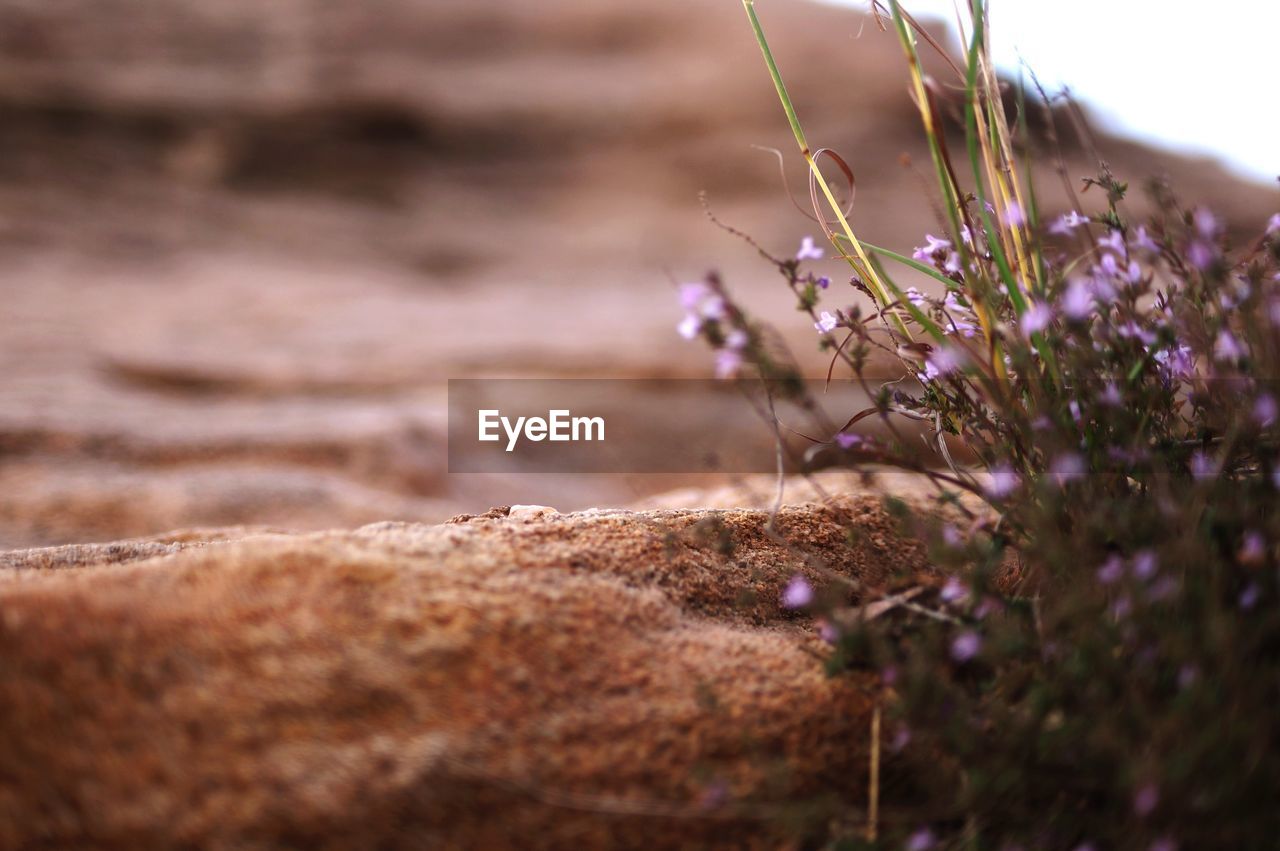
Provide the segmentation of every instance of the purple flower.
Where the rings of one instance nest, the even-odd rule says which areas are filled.
[[[1190,468],[1193,478],[1199,481],[1211,480],[1217,477],[1219,469],[1219,465],[1216,459],[1202,450],[1197,450],[1190,458]]]
[[[1113,584],[1122,578],[1124,569],[1123,559],[1119,555],[1111,554],[1097,571],[1097,577],[1100,583],[1108,585]]]
[[[924,377],[930,380],[949,375],[957,371],[962,363],[962,355],[948,346],[940,346],[935,348],[926,356]]]
[[[1144,581],[1148,580],[1154,576],[1158,568],[1158,557],[1150,550],[1143,550],[1134,555],[1132,570],[1134,576]]]
[[[1008,227],[1019,227],[1026,224],[1026,217],[1020,205],[1016,200],[1011,200],[1004,210],[1003,220]]]
[[[944,333],[949,334],[956,332],[967,338],[973,337],[977,330],[977,325],[968,318],[972,316],[964,306],[960,304],[958,297],[954,291],[949,291],[942,302],[943,308],[948,312],[946,317],[950,320],[944,327]]]
[[[1266,235],[1273,235],[1280,232],[1280,213],[1275,213],[1269,220],[1266,229]]]
[[[897,729],[889,746],[890,751],[894,753],[899,753],[907,747],[912,739],[912,735],[910,729],[906,725],[902,725]]]
[[[735,377],[742,366],[743,358],[740,350],[733,348],[726,348],[717,350],[715,358],[715,373],[717,378],[726,379]]]
[[[1047,328],[1053,317],[1052,312],[1048,306],[1040,302],[1033,302],[1028,307],[1026,311],[1022,316],[1020,322],[1020,327],[1023,334],[1028,337]]]
[[[1065,235],[1070,233],[1077,228],[1089,222],[1088,218],[1080,215],[1077,211],[1070,211],[1055,221],[1049,228],[1050,233]]]
[[[1159,801],[1159,789],[1153,784],[1148,783],[1140,787],[1135,793],[1133,801],[1133,808],[1136,815],[1144,818],[1154,811]]]
[[[1271,394],[1263,393],[1256,398],[1253,410],[1253,415],[1258,424],[1263,427],[1268,427],[1274,424],[1280,414],[1280,409],[1275,398]]]
[[[1263,535],[1255,530],[1249,530],[1243,537],[1242,544],[1237,555],[1238,560],[1243,564],[1253,566],[1261,564],[1266,559],[1266,541]]]
[[[1245,352],[1241,345],[1227,329],[1222,329],[1215,342],[1214,355],[1219,361],[1237,361],[1245,356]]]
[[[749,344],[749,335],[744,329],[734,329],[726,335],[724,344],[726,348],[736,350],[744,349]]]
[[[815,245],[813,238],[810,236],[805,236],[802,240],[801,246],[796,255],[796,260],[803,260],[807,259],[820,260],[825,256],[825,250]]]
[[[680,302],[683,309],[690,312],[695,311],[702,302],[713,294],[712,289],[704,282],[681,283],[678,288]]]
[[[1135,321],[1131,320],[1121,324],[1116,328],[1116,332],[1119,337],[1128,339],[1135,338],[1141,341],[1145,346],[1149,347],[1155,343],[1158,339],[1155,333],[1138,325]]]
[[[1108,382],[1103,391],[1099,397],[1099,401],[1110,407],[1118,408],[1122,406],[1123,402],[1123,396],[1117,385],[1113,382]]]
[[[1051,461],[1049,474],[1056,481],[1059,487],[1063,487],[1069,482],[1082,477],[1085,472],[1085,465],[1084,460],[1079,454],[1071,452],[1058,455]]]
[[[839,323],[837,316],[828,311],[821,311],[818,321],[814,323],[815,329],[821,333],[829,333],[835,329]]]
[[[945,545],[954,549],[958,549],[964,545],[964,538],[956,527],[949,523],[943,526],[942,533],[942,538]]]
[[[1211,243],[1198,239],[1192,241],[1188,248],[1188,257],[1194,267],[1203,272],[1211,268],[1218,256],[1216,248]]]
[[[957,275],[961,270],[961,266],[959,254],[954,251],[950,251],[946,256],[943,263],[943,270],[951,275]]]
[[[820,288],[825,290],[829,287],[831,282],[829,277],[825,276],[819,276],[814,281],[815,285]]]
[[[1119,230],[1109,230],[1107,234],[1097,240],[1097,244],[1100,249],[1108,249],[1118,255],[1125,255],[1127,251],[1127,247],[1124,241],[1123,236]]]
[[[818,627],[820,638],[826,643],[832,645],[836,644],[839,640],[840,634],[838,627],[829,621],[824,619],[819,621]]]
[[[942,600],[946,602],[954,602],[965,599],[970,593],[958,579],[950,576],[942,588],[939,595]]]
[[[952,248],[952,243],[946,239],[935,237],[930,234],[926,234],[926,245],[914,248],[912,258],[918,261],[925,262],[933,260],[935,254],[947,251]]]
[[[1151,237],[1144,226],[1139,226],[1135,231],[1133,235],[1133,245],[1138,248],[1151,253],[1156,254],[1160,253],[1160,246]]]
[[[1094,295],[1092,289],[1084,279],[1075,278],[1070,281],[1059,303],[1061,309],[1066,316],[1075,320],[1083,320],[1092,314],[1094,309]]]
[[[781,602],[783,608],[794,609],[806,607],[812,603],[814,595],[813,589],[809,582],[802,576],[797,574],[790,581],[784,590]]]
[[[1221,231],[1221,224],[1217,217],[1207,208],[1200,207],[1193,212],[1193,222],[1198,233],[1206,239],[1211,240],[1216,238]]]
[[[973,630],[965,630],[957,635],[951,643],[950,654],[953,660],[962,664],[968,662],[978,655],[981,649],[982,643],[981,637]]]
[[[1020,479],[1010,465],[1001,463],[989,468],[990,479],[985,488],[986,495],[994,499],[1002,499],[1013,493],[1020,486]]]
[[[936,846],[936,840],[933,833],[927,828],[921,828],[909,836],[904,846],[904,851],[930,851]]]
[[[697,337],[702,327],[702,320],[697,316],[691,313],[686,315],[676,328],[681,337],[687,340],[691,340]]]
[[[1260,596],[1260,589],[1257,584],[1250,582],[1240,594],[1238,600],[1239,609],[1246,611],[1250,610],[1256,606]]]
[[[862,439],[859,435],[842,431],[836,434],[834,438],[835,443],[843,449],[849,449],[861,443]]]
[[[1188,345],[1180,344],[1173,350],[1164,349],[1156,352],[1153,358],[1160,367],[1166,378],[1184,380],[1190,377],[1194,372],[1195,367],[1193,350]]]
[[[905,292],[907,300],[913,305],[917,307],[922,307],[926,305],[928,300],[926,296],[914,287],[909,287]]]

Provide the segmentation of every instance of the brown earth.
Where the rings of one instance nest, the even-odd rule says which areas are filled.
[[[926,571],[920,546],[899,536],[875,495],[786,508],[772,530],[763,511],[594,511],[573,515],[502,509],[436,526],[390,523],[310,535],[235,530],[8,553],[0,562],[0,848],[205,848],[562,848],[793,847],[837,807],[856,813],[866,799],[871,685],[866,677],[827,678],[818,661],[825,651],[809,618],[779,608],[780,590],[795,572],[829,587],[829,571],[852,581],[849,602],[868,601]]]
[[[257,524],[316,530],[390,519],[435,521],[498,503],[547,502],[566,508],[623,503],[686,482],[656,477],[448,476],[445,451],[445,378],[502,375],[692,376],[709,372],[707,353],[677,340],[670,278],[689,279],[716,265],[750,307],[778,316],[798,352],[816,359],[809,330],[750,249],[705,222],[696,195],[706,189],[718,214],[786,253],[813,227],[786,202],[772,157],[751,144],[791,149],[784,121],[738,3],[676,0],[515,3],[490,0],[150,3],[143,0],[0,0],[0,476],[0,547],[108,540],[192,526]],[[859,174],[855,226],[875,242],[905,248],[934,226],[917,173],[898,164],[903,152],[924,163],[896,43],[855,13],[795,0],[768,0],[759,6],[813,142],[842,150]],[[1231,179],[1212,163],[1186,161],[1106,138],[1101,146],[1119,173],[1134,179],[1167,171],[1188,198],[1212,200],[1240,227],[1257,227],[1277,206],[1274,192]],[[1077,177],[1094,171],[1077,145],[1068,144],[1069,171]]]

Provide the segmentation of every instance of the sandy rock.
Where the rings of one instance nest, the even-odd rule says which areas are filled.
[[[854,806],[865,794],[868,700],[857,677],[832,679],[822,673],[813,623],[778,606],[780,590],[797,571],[821,583],[820,565],[857,581],[868,598],[924,564],[919,546],[902,540],[874,497],[785,509],[771,532],[765,511],[616,511],[543,515],[518,523],[505,516],[474,517],[438,527],[384,522],[352,532],[303,535],[219,532],[87,548],[8,554],[0,563],[0,846],[127,848],[185,845],[209,847],[565,848],[785,847],[796,838],[786,818],[821,789]],[[849,544],[845,523],[864,532]]]

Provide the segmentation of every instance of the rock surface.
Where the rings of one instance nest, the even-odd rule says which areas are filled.
[[[678,313],[668,284],[718,266],[750,307],[792,317],[791,299],[748,247],[705,222],[696,194],[706,189],[718,215],[786,254],[814,227],[787,203],[771,156],[751,144],[791,149],[784,120],[737,2],[452,0],[147,2],[143,0],[0,0],[0,350],[0,547],[137,537],[189,526],[257,524],[316,530],[388,519],[436,521],[494,504],[616,505],[681,484],[668,478],[448,476],[445,452],[445,378],[507,375],[649,377],[708,375],[710,357],[673,336]],[[903,152],[925,164],[897,45],[857,13],[797,0],[769,0],[758,5],[812,140],[842,150],[859,175],[854,225],[875,242],[902,249],[916,244],[933,219],[916,173],[897,164]],[[1238,225],[1257,228],[1275,208],[1274,192],[1234,181],[1210,163],[1183,161],[1103,138],[1101,145],[1118,172],[1135,181],[1166,170],[1189,199],[1212,199]],[[782,321],[798,354],[816,357],[807,323]],[[1080,149],[1067,146],[1072,177],[1093,172]]]
[[[811,620],[779,608],[780,591],[795,572],[827,585],[830,570],[856,583],[852,597],[871,597],[925,569],[921,547],[900,537],[874,495],[786,508],[770,532],[766,511],[540,512],[512,518],[504,508],[437,527],[387,522],[352,531],[302,535],[253,530],[198,532],[140,541],[8,553],[0,566],[0,846],[9,847],[625,848],[789,847],[820,792],[854,808],[865,798],[869,699],[859,677],[827,678]]]

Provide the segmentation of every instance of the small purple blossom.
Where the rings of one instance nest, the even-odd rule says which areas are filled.
[[[958,529],[953,525],[949,523],[943,526],[942,533],[943,543],[950,548],[957,549],[961,548],[964,544],[964,538]]]
[[[829,333],[835,329],[839,324],[839,320],[835,314],[825,310],[820,313],[818,321],[814,323],[815,329],[821,333]]]
[[[1107,234],[1097,240],[1097,244],[1100,249],[1106,249],[1122,256],[1127,253],[1127,247],[1122,234],[1119,230],[1109,230]]]
[[[1191,242],[1187,250],[1187,255],[1193,266],[1203,272],[1209,270],[1217,260],[1218,256],[1217,250],[1213,244],[1201,239],[1196,239]]]
[[[1253,415],[1256,422],[1264,428],[1274,425],[1280,413],[1280,409],[1274,396],[1264,392],[1256,398],[1253,408]]]
[[[1085,473],[1085,461],[1078,453],[1068,452],[1057,456],[1050,462],[1049,474],[1056,482],[1060,488],[1069,482],[1081,478]]]
[[[1134,555],[1132,569],[1133,575],[1137,578],[1144,581],[1151,579],[1156,573],[1158,569],[1158,559],[1154,552],[1150,550],[1143,550]]]
[[[1075,278],[1069,281],[1066,289],[1059,303],[1060,308],[1067,317],[1074,320],[1082,320],[1094,313],[1094,294],[1092,289],[1084,279]]]
[[[679,324],[677,330],[681,337],[687,340],[691,340],[697,337],[702,327],[702,322],[701,318],[693,314],[687,314]]]
[[[1280,213],[1275,213],[1268,221],[1265,233],[1269,236],[1280,233]]]
[[[836,625],[825,619],[821,619],[818,624],[819,636],[821,640],[830,645],[834,645],[839,642],[840,634],[840,630]]]
[[[1259,586],[1255,583],[1250,582],[1241,592],[1238,599],[1238,605],[1241,610],[1246,611],[1253,609],[1256,605],[1260,597],[1261,593]]]
[[[1069,234],[1077,228],[1088,223],[1089,221],[1088,217],[1082,216],[1077,212],[1073,210],[1058,218],[1049,228],[1050,233],[1061,235]]]
[[[1238,560],[1245,565],[1255,566],[1265,561],[1267,547],[1265,537],[1259,532],[1255,530],[1250,530],[1243,535],[1242,543],[1237,555]]]
[[[1221,361],[1237,361],[1245,356],[1245,351],[1242,346],[1227,329],[1222,329],[1216,339],[1214,349],[1215,358]]]
[[[725,348],[717,351],[715,357],[715,373],[717,378],[726,379],[736,377],[743,363],[743,358],[740,350],[735,348]]]
[[[783,592],[781,602],[783,608],[792,609],[804,608],[812,603],[815,594],[811,585],[803,576],[796,574],[789,582]]]
[[[1018,201],[1012,199],[1006,207],[1003,216],[1004,223],[1009,227],[1020,227],[1026,224],[1026,217]]]
[[[728,312],[727,305],[723,297],[713,294],[706,299],[702,304],[700,309],[703,317],[708,319],[719,320],[726,318]]]
[[[1098,569],[1096,574],[1100,583],[1108,585],[1113,584],[1122,578],[1124,570],[1124,565],[1123,560],[1119,555],[1111,554]]]
[[[939,593],[940,598],[945,602],[956,602],[965,599],[969,594],[968,590],[956,577],[950,577],[943,586]]]
[[[690,312],[695,311],[704,300],[714,293],[706,282],[699,282],[681,283],[678,288],[680,302],[683,309]]]
[[[986,495],[994,499],[1002,499],[1012,494],[1020,486],[1020,478],[1010,465],[1001,463],[994,466],[989,471],[990,479],[985,488]]]
[[[825,290],[829,288],[831,281],[828,276],[819,276],[813,280],[815,284],[818,288]]]
[[[1020,328],[1024,336],[1029,337],[1047,328],[1053,317],[1051,309],[1042,302],[1032,302],[1020,319]]]
[[[927,828],[921,828],[909,836],[904,846],[904,851],[931,851],[936,845],[936,840],[932,831]]]
[[[946,239],[936,237],[930,234],[926,234],[926,245],[915,248],[912,255],[913,259],[923,262],[928,262],[933,260],[936,254],[948,251],[952,248],[952,243]]]
[[[892,753],[899,753],[909,745],[912,739],[912,735],[909,727],[902,725],[895,732],[894,736],[889,744],[889,748]]]
[[[962,358],[960,353],[947,346],[939,346],[934,349],[926,356],[924,377],[931,380],[950,375],[956,372],[962,366]]]
[[[825,255],[825,250],[817,246],[811,236],[805,236],[802,240],[801,246],[796,255],[796,259],[800,261],[808,259],[821,260]]]
[[[967,338],[973,337],[977,330],[977,325],[969,318],[972,314],[959,302],[957,294],[953,291],[949,291],[942,302],[942,306],[946,310],[949,321],[943,329],[946,334],[957,332]]]
[[[1193,212],[1193,223],[1198,233],[1206,239],[1211,240],[1216,238],[1222,230],[1221,222],[1208,208],[1200,207]]]
[[[1154,811],[1159,802],[1159,791],[1155,784],[1148,783],[1140,787],[1135,793],[1133,801],[1133,808],[1136,815],[1140,817],[1146,817]]]
[[[981,637],[974,630],[965,630],[957,635],[953,640],[950,647],[950,654],[953,660],[962,664],[969,662],[981,652],[982,642]]]
[[[1175,350],[1163,349],[1153,354],[1153,359],[1160,367],[1166,378],[1172,379],[1185,380],[1191,377],[1195,371],[1194,352],[1190,347],[1184,344],[1179,344]]]
[[[1132,242],[1135,247],[1153,254],[1160,254],[1160,247],[1149,234],[1145,226],[1140,226],[1135,229],[1132,239]]]
[[[734,329],[726,335],[724,344],[726,348],[734,350],[742,350],[749,344],[749,335],[744,329]]]
[[[842,431],[836,434],[833,441],[841,448],[846,450],[858,445],[862,442],[862,438],[856,434]]]
[[[1192,476],[1198,481],[1212,480],[1217,477],[1219,470],[1219,463],[1213,456],[1201,450],[1197,450],[1190,458],[1190,468]]]

